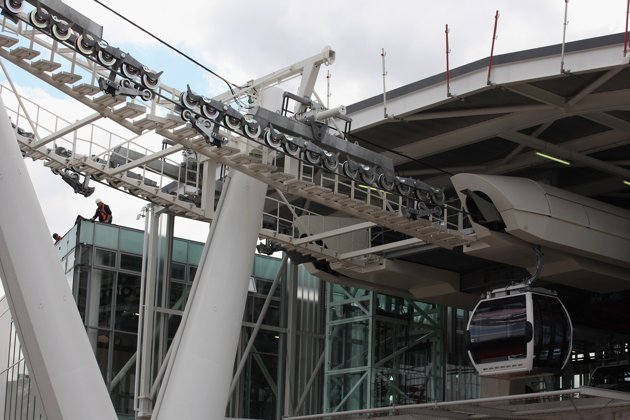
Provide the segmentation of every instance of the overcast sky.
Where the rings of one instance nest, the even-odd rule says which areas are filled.
[[[357,0],[320,0],[315,2],[267,0],[261,1],[226,1],[192,0],[177,2],[162,0],[105,0],[106,4],[234,83],[241,84],[318,53],[328,44],[336,51],[336,63],[322,69],[316,90],[322,98],[326,96],[325,75],[330,72],[330,106],[347,105],[383,92],[381,49],[386,50],[387,90],[445,71],[445,24],[449,25],[450,63],[452,68],[489,56],[496,11],[500,13],[495,50],[495,55],[559,43],[563,38],[565,0],[492,1],[488,0],[389,1]],[[129,52],[151,68],[165,71],[162,81],[183,91],[187,84],[206,96],[213,96],[225,90],[223,82],[184,60],[91,0],[66,0],[69,4],[104,27],[104,37],[111,44]],[[89,199],[76,194],[39,162],[28,164],[50,231],[64,233],[71,227],[77,214],[91,217],[95,209],[94,198],[100,197],[112,207],[115,223],[143,229],[144,221],[135,219],[144,202],[96,183],[97,192]],[[567,41],[624,32],[627,0],[571,0],[568,4]],[[72,121],[92,112],[9,65],[9,73],[26,96],[62,114]],[[203,241],[208,229],[177,219],[177,234]]]

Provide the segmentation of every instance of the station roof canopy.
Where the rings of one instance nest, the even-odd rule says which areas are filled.
[[[432,185],[450,187],[450,175],[458,173],[484,173],[525,177],[625,208],[630,208],[630,180],[630,70],[624,50],[624,33],[548,46],[485,58],[434,76],[386,92],[386,102],[381,94],[348,106],[348,113],[352,120],[352,139],[366,147],[391,156],[395,163],[397,174],[422,180]],[[547,157],[562,159],[565,163],[551,160]]]

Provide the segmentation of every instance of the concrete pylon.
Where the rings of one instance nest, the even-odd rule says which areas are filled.
[[[170,373],[164,380],[152,419],[157,420],[185,419],[190,420],[215,420],[224,419],[232,375],[251,273],[257,236],[260,230],[267,185],[242,173],[234,171],[231,179],[223,192],[222,203],[215,216],[213,228],[204,252],[205,258],[200,264],[195,294],[188,301],[184,319],[180,325],[180,340],[170,361]]]
[[[40,206],[30,179],[4,105],[0,98],[0,198],[0,274],[31,378],[40,396],[43,409],[48,420],[113,420],[117,418],[78,311],[54,247]]]

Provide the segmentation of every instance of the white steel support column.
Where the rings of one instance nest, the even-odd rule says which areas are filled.
[[[0,218],[0,274],[31,377],[31,383],[36,385],[47,420],[113,420],[117,418],[73,298],[49,235],[45,220],[7,115],[4,105],[0,99]]]
[[[267,185],[239,172],[231,173],[232,179],[224,190],[224,202],[215,215],[213,232],[205,260],[198,278],[196,291],[187,304],[188,318],[180,325],[181,337],[179,346],[171,359],[172,366],[170,375],[164,379],[162,397],[159,406],[155,408],[153,419],[160,420],[184,419],[189,420],[216,420],[224,418],[247,294],[257,236],[261,223]]]
[[[156,209],[153,204],[147,205],[144,241],[142,274],[141,279],[141,294],[138,341],[136,369],[136,418],[141,419],[149,418],[152,410],[151,387],[151,375],[153,363],[154,319],[155,300],[158,274],[159,250],[159,226],[162,209]]]

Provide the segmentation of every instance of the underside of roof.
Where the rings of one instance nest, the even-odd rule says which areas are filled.
[[[565,44],[563,56],[561,44],[493,57],[490,69],[490,57],[452,70],[441,74],[386,92],[386,108],[388,117],[384,119],[383,95],[377,96],[349,106],[348,111],[353,120],[353,139],[367,147],[393,157],[399,175],[416,177],[430,184],[450,187],[450,175],[463,172],[524,177],[628,209],[630,197],[630,186],[622,182],[630,179],[630,73],[628,58],[624,56],[623,33]],[[561,164],[539,156],[536,151],[567,161],[570,165]]]
[[[444,187],[451,203],[458,208],[462,206],[451,182],[451,176],[464,173],[528,178],[536,182],[611,205],[626,213],[630,207],[630,69],[624,51],[624,33],[606,36],[544,47],[486,58],[378,95],[347,107],[352,123],[352,141],[391,157],[395,163],[397,175],[414,177],[431,185]],[[512,264],[482,258],[461,248],[451,251],[425,246],[394,256],[410,262],[458,271],[461,291],[476,294],[495,287],[500,287],[528,273]],[[630,327],[630,319],[612,307],[600,308],[602,312],[595,318],[585,314],[585,308],[593,308],[588,299],[630,303],[630,283],[613,295],[599,295],[587,292],[565,277],[553,285],[582,324],[599,328],[594,319],[618,319],[619,332]],[[561,163],[540,156],[537,152],[566,161]],[[595,276],[583,284],[599,282]],[[555,280],[543,276],[542,282]],[[522,258],[532,260],[533,254]],[[619,232],[627,237],[630,232]]]

